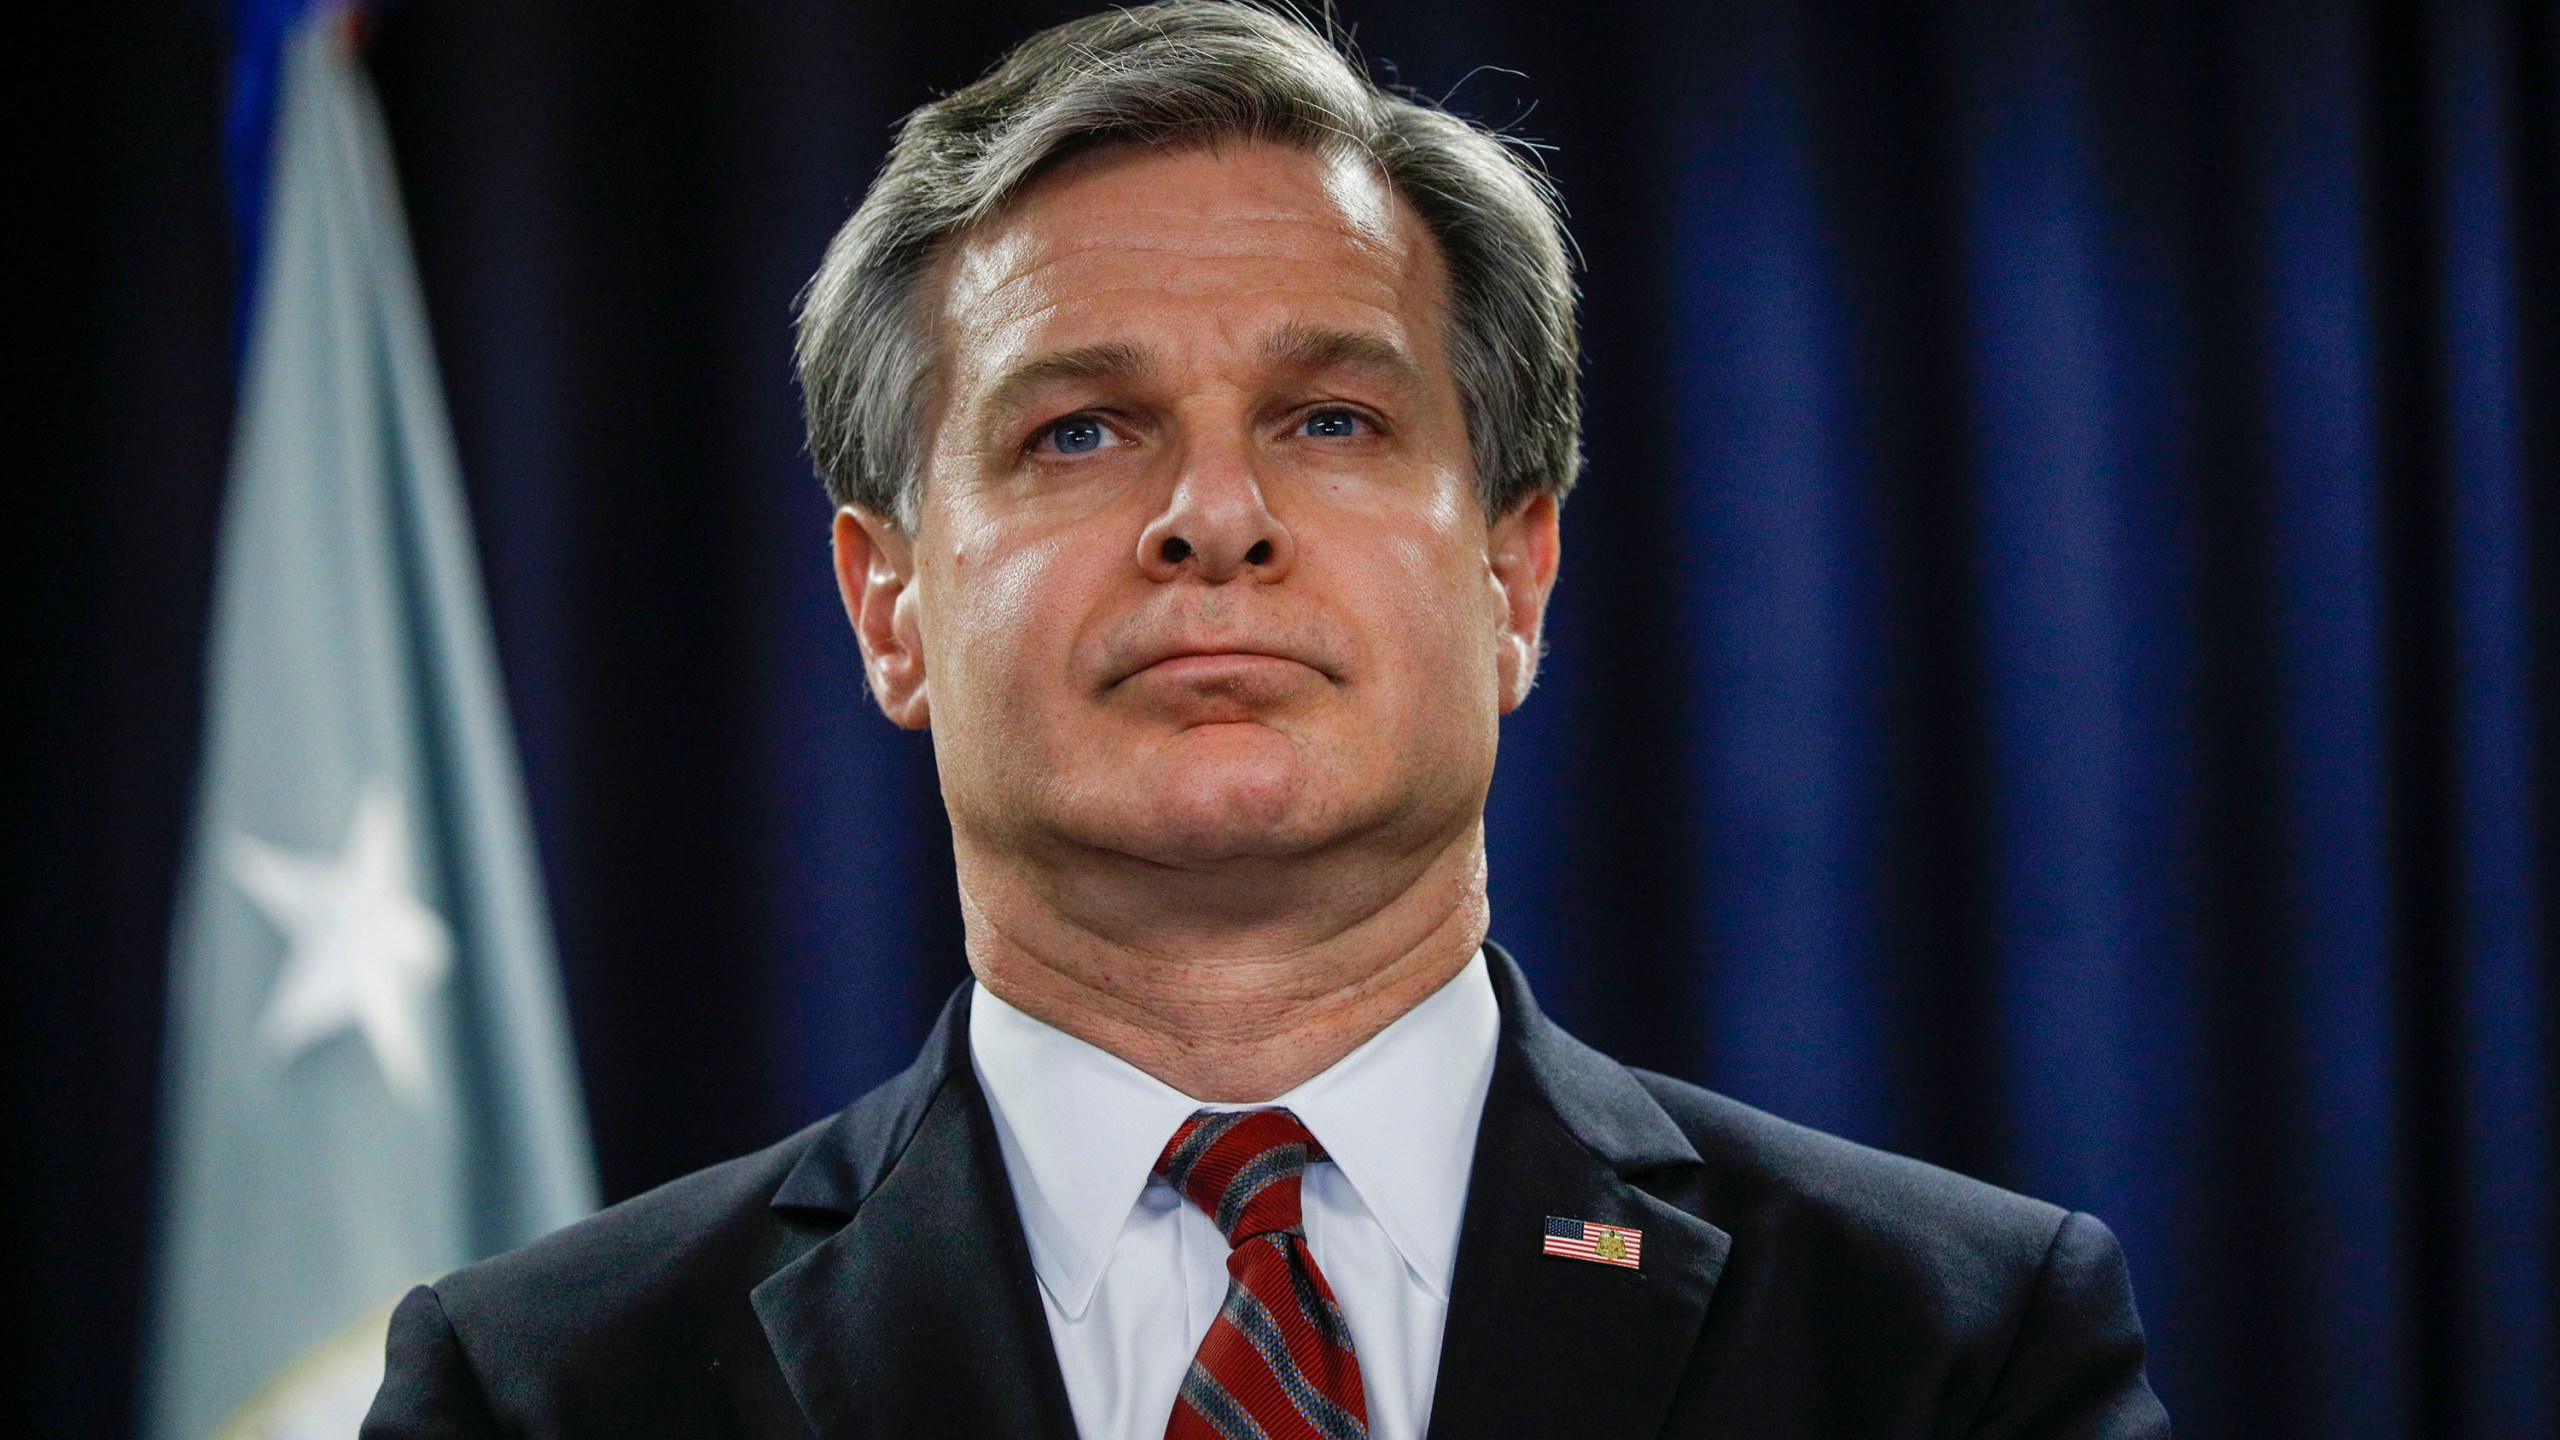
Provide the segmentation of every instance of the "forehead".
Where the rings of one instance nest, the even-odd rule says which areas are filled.
[[[965,237],[944,259],[940,314],[952,399],[959,402],[1008,368],[1042,353],[1101,344],[1130,344],[1177,363],[1212,363],[1288,328],[1309,326],[1374,334],[1431,368],[1440,367],[1445,285],[1437,248],[1420,219],[1366,161],[1264,142],[1241,141],[1166,151],[1116,147],[1078,157],[1030,185],[999,217]]]

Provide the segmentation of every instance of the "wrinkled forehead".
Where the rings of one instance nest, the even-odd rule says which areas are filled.
[[[1231,140],[1166,149],[1120,145],[1084,152],[1042,173],[995,215],[947,245],[925,290],[936,354],[938,414],[1010,365],[1046,349],[1144,340],[1149,325],[1213,311],[1240,350],[1265,332],[1296,324],[1373,331],[1426,365],[1441,364],[1447,286],[1437,246],[1419,217],[1372,161],[1345,146],[1314,150],[1265,141]]]

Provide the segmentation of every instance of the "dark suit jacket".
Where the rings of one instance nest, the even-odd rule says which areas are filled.
[[[1577,1042],[1539,1013],[1514,963],[1491,950],[1503,1030],[1470,1181],[1431,1424],[1433,1437],[2157,1437],[2169,1427],[2144,1378],[2142,1336],[2119,1247],[2099,1221],[1795,1126],[1698,1088],[1616,1063]],[[967,1059],[965,987],[908,1070],[835,1117],[761,1152],[690,1176],[408,1295],[391,1322],[388,1376],[363,1431],[365,1437],[668,1437],[1073,1436],[1072,1419],[988,1108]],[[1550,1214],[1641,1229],[1640,1270],[1541,1256],[1543,1221]]]

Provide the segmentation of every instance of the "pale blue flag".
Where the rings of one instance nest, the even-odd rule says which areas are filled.
[[[335,6],[296,6],[278,78],[266,222],[219,548],[198,807],[173,932],[156,1265],[143,1423],[148,1440],[352,1434],[380,1378],[387,1312],[407,1286],[558,1227],[593,1208],[595,1181],[535,857],[454,455],[380,115]]]

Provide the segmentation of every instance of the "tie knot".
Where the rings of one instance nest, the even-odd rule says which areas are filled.
[[[1323,1149],[1297,1117],[1283,1108],[1230,1112],[1201,1111],[1183,1123],[1165,1147],[1154,1169],[1214,1222],[1233,1247],[1256,1235],[1302,1232],[1301,1181],[1307,1163],[1326,1158]]]

